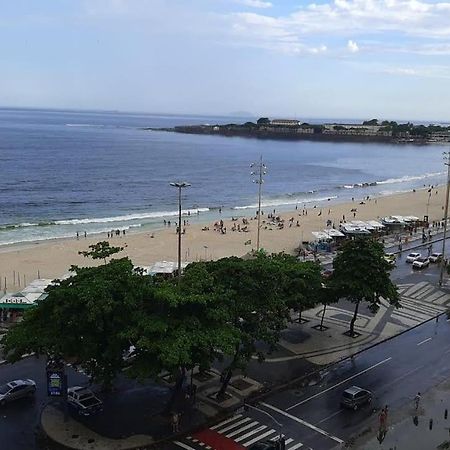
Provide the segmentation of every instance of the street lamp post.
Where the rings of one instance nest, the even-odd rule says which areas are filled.
[[[181,193],[182,189],[191,186],[189,183],[185,182],[171,182],[170,185],[174,187],[178,188],[179,193],[178,202],[179,209],[178,226],[178,280],[180,280],[181,276],[181,237],[182,233],[181,220],[182,214],[181,197]]]
[[[269,417],[279,428],[279,442],[285,441],[283,436],[282,431],[283,424],[278,421],[269,413],[257,407],[251,405],[245,402],[245,399],[244,402],[244,406],[243,404],[244,409],[251,409],[256,411]]]
[[[252,163],[250,167],[252,168],[256,167],[256,170],[251,172],[251,175],[255,175],[257,178],[252,181],[258,185],[258,207],[257,228],[257,252],[260,248],[260,235],[261,207],[261,203],[262,185],[264,182],[263,176],[267,174],[267,166],[263,163],[262,156],[260,156],[260,160],[256,163]]]
[[[444,209],[444,228],[443,235],[442,254],[441,269],[440,271],[439,286],[442,286],[445,267],[445,249],[447,229],[448,209],[449,200],[450,180],[450,152],[443,152],[444,160],[444,164],[447,165],[447,178],[446,195]]]

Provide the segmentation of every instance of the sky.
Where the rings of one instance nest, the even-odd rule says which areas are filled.
[[[309,118],[340,118],[448,121],[450,116],[450,1],[391,0],[275,0],[16,0],[2,2],[0,21],[0,106],[37,107],[219,115],[240,112],[255,116]]]

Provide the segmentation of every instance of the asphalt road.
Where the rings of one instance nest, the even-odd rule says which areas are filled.
[[[36,435],[41,409],[50,401],[47,395],[45,362],[44,358],[37,358],[33,356],[24,359],[13,365],[7,364],[0,367],[0,384],[16,379],[27,378],[33,379],[37,385],[36,393],[34,399],[22,399],[8,404],[0,408],[0,450],[33,450],[39,448],[36,439]],[[70,385],[81,383],[86,383],[86,377],[68,368],[68,378]]]
[[[303,449],[326,450],[334,448],[340,444],[347,441],[367,427],[370,418],[387,404],[391,413],[409,404],[413,407],[413,400],[418,391],[424,393],[450,376],[450,324],[445,315],[440,317],[439,322],[432,321],[371,349],[346,362],[335,366],[329,373],[325,374],[320,384],[298,390],[292,389],[274,395],[255,406],[272,415],[274,419],[282,424],[282,433],[292,441],[285,447],[290,450],[301,444]],[[276,438],[280,429],[274,421],[260,412],[251,410],[247,412],[240,412],[240,417],[214,429],[224,438],[228,435],[233,441],[250,432],[252,427],[239,431],[253,422],[260,430],[237,442],[236,448],[229,444],[222,448],[243,449],[247,439],[256,439],[263,434],[272,432],[266,438]],[[356,411],[340,408],[340,400],[343,390],[354,385],[373,391],[373,402]],[[173,449],[197,450],[203,447],[194,441],[202,435],[194,435],[194,439],[181,440],[168,448]]]

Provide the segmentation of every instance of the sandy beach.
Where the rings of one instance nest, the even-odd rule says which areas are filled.
[[[347,221],[356,220],[370,220],[391,215],[412,215],[422,218],[426,214],[429,194],[426,188],[412,192],[364,200],[365,204],[359,204],[363,199],[359,198],[353,202],[338,204],[329,203],[315,207],[308,206],[307,215],[303,214],[303,205],[298,205],[298,209],[280,214],[275,212],[285,220],[283,230],[266,224],[271,221],[266,216],[274,210],[263,209],[261,232],[261,247],[270,252],[283,252],[293,253],[302,241],[313,241],[312,231],[324,230],[329,219],[337,228],[344,215]],[[77,254],[81,250],[86,250],[90,244],[107,239],[107,234],[70,239],[30,243],[19,245],[0,247],[0,267],[1,287],[3,291],[6,277],[6,289],[10,292],[17,290],[37,278],[57,278],[66,273],[72,265],[92,265],[92,261]],[[245,226],[240,218],[236,221],[223,217],[224,226],[227,230],[226,234],[214,230],[214,223],[186,225],[183,240],[182,257],[184,261],[196,261],[202,259],[216,259],[232,255],[241,256],[256,247],[256,236],[257,222],[255,218],[247,216],[249,232],[232,231],[233,225]],[[167,227],[162,224],[162,229],[152,232],[139,232],[109,239],[112,245],[127,246],[121,254],[129,256],[135,265],[148,266],[157,261],[177,261],[177,235],[175,226]],[[441,186],[433,190],[429,203],[428,212],[431,221],[442,219],[445,196],[445,188]],[[356,216],[350,211],[357,208]],[[189,216],[184,216],[182,220],[189,220]],[[205,231],[201,230],[206,226],[210,229]],[[288,226],[292,217],[292,227]]]

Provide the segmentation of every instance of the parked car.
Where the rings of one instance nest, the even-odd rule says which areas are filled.
[[[430,261],[428,257],[421,257],[417,259],[412,263],[412,267],[415,269],[422,269],[428,267],[430,263]]]
[[[36,384],[34,380],[28,379],[20,380],[14,380],[0,386],[0,405],[2,406],[9,402],[17,400],[21,398],[27,397],[34,396],[36,389]]]
[[[429,259],[431,263],[435,263],[439,262],[442,258],[442,253],[435,252],[430,255]]]
[[[103,411],[103,403],[90,389],[83,387],[76,386],[68,388],[67,393],[68,393],[67,398],[69,405],[80,415],[89,416],[97,413]]]
[[[355,410],[362,406],[366,404],[371,403],[372,399],[372,393],[365,389],[361,388],[357,386],[352,386],[344,391],[341,398],[341,406]]]
[[[406,262],[408,263],[412,263],[416,260],[422,256],[420,253],[413,252],[413,253],[408,254],[406,258]]]

